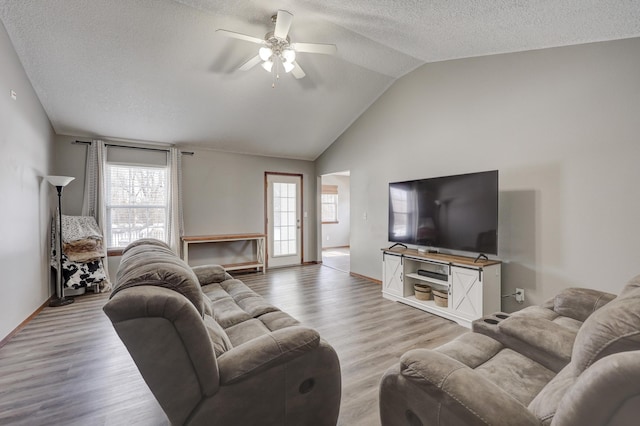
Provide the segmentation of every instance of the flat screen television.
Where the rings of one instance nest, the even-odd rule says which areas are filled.
[[[390,242],[408,244],[433,248],[466,251],[487,254],[497,254],[498,205],[498,170],[492,171],[389,183],[389,206],[388,237]]]

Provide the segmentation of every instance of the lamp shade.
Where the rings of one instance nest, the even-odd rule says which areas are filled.
[[[75,177],[63,176],[45,176],[45,179],[52,185],[57,187],[59,186],[63,187],[67,185],[72,181],[76,178]]]

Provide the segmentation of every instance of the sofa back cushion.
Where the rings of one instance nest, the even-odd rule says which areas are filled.
[[[162,241],[152,238],[141,238],[129,244],[122,252],[123,255],[129,250],[135,247],[143,245],[152,245],[165,248],[171,250],[169,245]]]
[[[628,282],[623,289],[620,294],[620,296],[624,296],[629,293],[640,287],[640,275],[637,275]]]
[[[175,291],[183,295],[194,305],[201,317],[206,313],[212,312],[205,306],[206,300],[196,276],[188,265],[183,261],[164,243],[157,240],[146,239],[137,241],[131,244],[124,250],[117,275],[117,283],[110,297],[127,288],[146,285],[164,287]]]
[[[228,279],[233,278],[226,272],[225,268],[219,265],[203,265],[201,266],[195,266],[191,268],[197,277],[201,286],[203,286],[214,283],[219,283]]]
[[[615,298],[615,294],[604,293],[600,291],[582,288],[569,288],[562,291],[555,296],[553,310],[561,316],[568,317],[583,322],[593,313],[608,303]]]
[[[598,360],[608,355],[615,353],[640,349],[640,288],[635,288],[618,297],[589,316],[578,332],[574,344],[571,362],[579,371],[583,371]]]

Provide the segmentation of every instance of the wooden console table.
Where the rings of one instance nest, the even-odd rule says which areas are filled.
[[[252,233],[254,234],[236,234],[218,235],[196,236],[182,236],[183,252],[183,260],[188,263],[189,246],[192,244],[215,243],[220,243],[240,241],[255,241],[256,251],[255,259],[248,262],[235,263],[221,265],[226,269],[230,271],[235,270],[255,268],[260,269],[265,273],[265,244],[266,234]]]

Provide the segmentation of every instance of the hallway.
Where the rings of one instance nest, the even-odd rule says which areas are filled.
[[[350,247],[340,247],[338,248],[329,248],[323,249],[322,254],[322,261],[324,266],[327,266],[340,271],[348,273],[350,272]]]

